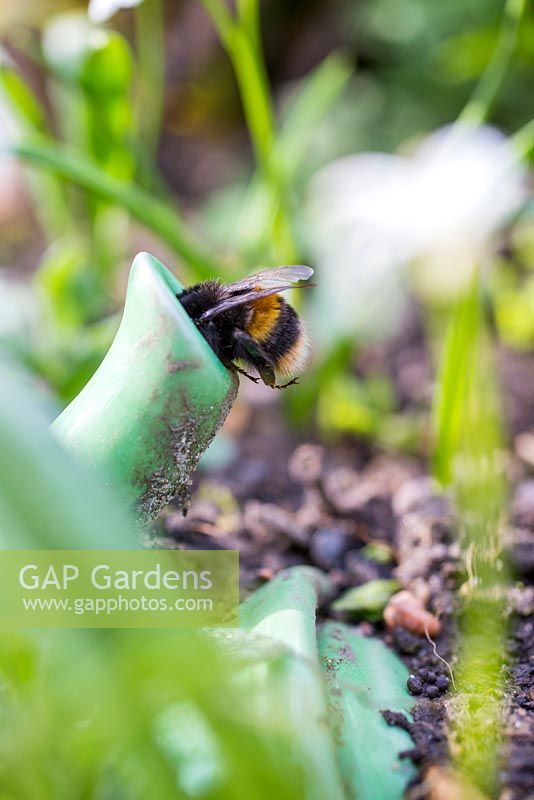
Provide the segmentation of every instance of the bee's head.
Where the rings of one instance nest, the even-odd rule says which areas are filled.
[[[216,282],[203,282],[187,288],[177,298],[195,324],[199,325],[202,315],[211,308],[219,301],[221,289],[220,284]]]

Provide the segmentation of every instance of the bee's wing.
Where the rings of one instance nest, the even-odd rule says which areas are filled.
[[[304,288],[309,285],[298,286],[298,284],[290,283],[283,284],[281,282],[278,286],[261,290],[257,290],[253,289],[224,299],[201,315],[200,321],[206,321],[231,308],[275,294],[288,289],[297,288]]]
[[[307,280],[313,275],[313,269],[307,266],[301,265],[293,265],[271,268],[261,271],[223,287],[228,294],[232,295],[247,289],[261,289],[274,288],[278,286],[296,283],[300,281]]]
[[[304,288],[299,282],[310,278],[314,272],[312,268],[301,265],[279,267],[265,270],[238,281],[224,286],[225,297],[217,304],[204,313],[201,317],[202,322],[208,320],[233,307],[293,288]]]

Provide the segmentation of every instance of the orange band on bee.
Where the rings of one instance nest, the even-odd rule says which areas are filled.
[[[277,295],[271,295],[252,302],[253,306],[253,310],[250,321],[247,326],[247,333],[260,342],[265,341],[274,329],[277,323],[280,313],[282,302],[281,298]]]

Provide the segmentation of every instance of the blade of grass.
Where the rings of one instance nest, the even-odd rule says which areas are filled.
[[[21,77],[3,58],[0,50],[0,89],[19,119],[29,129],[38,132],[44,133],[46,128],[44,112],[37,99]]]
[[[138,66],[138,80],[137,117],[141,139],[150,154],[157,148],[163,114],[165,83],[165,45],[163,11],[161,0],[145,0],[135,8],[136,34]]]
[[[518,39],[520,26],[528,5],[528,0],[507,0],[504,9],[501,26],[494,51],[470,99],[459,116],[457,121],[478,125],[484,122],[488,117],[505,79],[514,54]]]
[[[260,38],[259,3],[255,0],[245,0],[238,5],[237,18],[233,18],[220,0],[201,0],[214,22],[222,42],[233,66],[243,106],[244,113],[257,162],[266,186],[276,200],[278,211],[270,229],[270,234],[276,243],[277,259],[292,263],[297,254],[286,184],[273,156],[276,127],[272,100]]]
[[[295,180],[306,154],[308,144],[315,131],[345,87],[353,71],[351,66],[342,53],[333,53],[323,60],[317,68],[303,80],[274,141],[272,156],[287,186]],[[254,176],[248,189],[239,223],[239,229],[245,250],[252,250],[258,246],[272,228],[279,209],[278,197],[269,192],[264,182],[262,174],[258,173]]]
[[[473,365],[473,360],[476,356],[475,345],[479,311],[478,284],[475,282],[471,291],[461,298],[453,312],[447,331],[441,357],[433,406],[433,425],[435,433],[434,470],[436,476],[443,486],[449,485],[453,478],[453,464],[458,444],[463,411],[463,404],[468,377]]]
[[[451,488],[460,520],[461,531],[460,540],[468,579],[462,588],[462,601],[458,621],[460,633],[459,660],[455,672],[457,713],[452,730],[456,766],[469,779],[493,797],[498,779],[498,755],[501,733],[502,687],[507,621],[505,609],[505,591],[508,575],[503,555],[502,533],[507,501],[507,484],[498,394],[488,335],[485,328],[479,282],[475,279],[471,290],[459,303],[451,318],[443,356],[437,411],[438,436],[435,466],[438,478]]]
[[[74,183],[128,210],[132,216],[156,234],[179,255],[188,269],[188,277],[200,280],[217,275],[220,271],[217,263],[208,256],[194,240],[185,223],[177,213],[134,183],[120,180],[108,174],[96,164],[80,154],[63,147],[45,142],[31,142],[27,141],[10,147],[9,152],[26,164],[51,173]]]
[[[249,0],[239,5],[237,18],[233,20],[220,0],[202,0],[218,30],[222,42],[233,64],[241,95],[244,110],[256,156],[260,167],[270,179],[274,178],[271,171],[271,155],[275,132],[274,115],[266,69],[261,50],[257,46],[257,41],[259,26],[259,8],[257,0]]]
[[[261,39],[260,22],[259,5],[258,0],[237,0],[236,6],[238,17],[241,21],[243,28],[247,33],[256,47],[261,48]]]
[[[501,735],[503,688],[507,618],[505,607],[505,591],[509,576],[503,553],[503,529],[506,516],[507,496],[504,449],[494,367],[480,308],[479,323],[475,336],[475,353],[464,396],[460,433],[454,468],[454,492],[462,523],[462,544],[469,580],[464,586],[465,593],[459,620],[461,637],[458,664],[455,674],[458,696],[465,699],[466,709],[457,718],[453,729],[457,767],[488,794],[493,794],[498,780],[498,757]]]

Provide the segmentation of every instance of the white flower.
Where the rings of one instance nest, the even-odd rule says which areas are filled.
[[[323,168],[312,181],[309,210],[314,249],[322,276],[322,287],[327,286],[335,305],[338,328],[351,332],[375,319],[381,327],[392,321],[391,302],[398,308],[399,297],[399,266],[416,261],[424,265],[418,276],[431,281],[438,294],[452,296],[463,285],[473,266],[481,261],[493,235],[522,204],[526,195],[525,174],[509,141],[494,128],[454,125],[437,131],[425,139],[410,157],[383,153],[365,153],[343,158]],[[393,285],[394,298],[386,295]]]
[[[95,24],[99,24],[104,22],[111,18],[114,14],[122,8],[131,8],[140,4],[143,0],[90,0],[88,11],[89,19]]]

